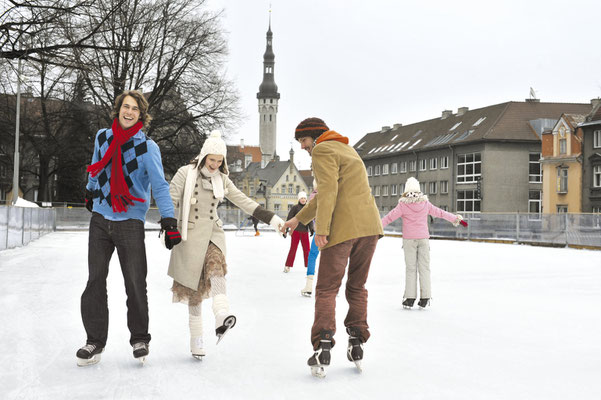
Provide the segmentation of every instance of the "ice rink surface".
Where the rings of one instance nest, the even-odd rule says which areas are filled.
[[[108,285],[110,316],[108,343],[99,365],[77,368],[74,352],[86,342],[78,303],[87,279],[87,232],[54,232],[24,247],[0,252],[0,399],[377,399],[599,399],[601,388],[601,251],[435,240],[431,240],[432,305],[426,309],[403,310],[401,304],[405,277],[401,238],[382,238],[378,244],[367,285],[369,292],[368,320],[372,336],[365,346],[364,372],[359,374],[345,356],[346,335],[342,322],[347,309],[343,291],[338,299],[338,340],[325,380],[312,377],[305,362],[312,353],[309,337],[315,299],[299,295],[306,278],[299,248],[294,268],[287,275],[282,272],[289,242],[265,231],[258,237],[238,236],[228,231],[228,296],[239,322],[217,347],[210,301],[202,303],[207,356],[201,362],[190,357],[187,306],[171,303],[171,280],[166,274],[170,253],[158,243],[156,230],[146,235],[151,342],[150,353],[145,366],[133,359],[126,322],[125,291],[116,253],[112,259]]]

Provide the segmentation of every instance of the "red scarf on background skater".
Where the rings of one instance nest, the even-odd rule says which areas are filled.
[[[146,200],[134,197],[130,194],[129,189],[125,180],[121,161],[122,157],[121,146],[141,130],[143,124],[140,120],[131,128],[124,130],[119,123],[118,118],[115,118],[111,127],[113,135],[113,139],[107,151],[101,160],[87,167],[87,171],[94,177],[103,170],[110,160],[112,163],[110,182],[110,193],[112,204],[113,212],[127,212],[128,206],[133,205],[133,201],[145,202]]]

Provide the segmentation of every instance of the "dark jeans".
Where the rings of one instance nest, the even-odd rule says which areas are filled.
[[[146,287],[147,265],[144,240],[144,223],[136,218],[123,221],[114,221],[106,220],[101,214],[93,213],[90,223],[89,232],[88,257],[89,278],[81,299],[81,310],[83,323],[87,334],[87,344],[95,344],[105,348],[107,339],[109,314],[107,299],[107,290],[106,281],[111,257],[116,247],[124,279],[127,298],[127,319],[130,332],[130,344],[150,341],[147,293]]]

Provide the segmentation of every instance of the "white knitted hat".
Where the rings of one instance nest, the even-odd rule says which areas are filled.
[[[302,191],[301,190],[298,194],[298,199],[299,201],[302,197],[303,198],[307,199],[307,195],[306,192]]]
[[[225,143],[221,137],[221,132],[218,130],[213,130],[210,134],[205,141],[198,157],[197,167],[199,167],[201,162],[208,154],[221,155],[224,157],[223,161],[224,171],[228,176],[229,174],[226,157],[227,153],[227,147]]]
[[[409,177],[406,182],[405,187],[404,193],[403,194],[410,192],[420,193],[421,191],[419,181],[415,178],[413,177]]]

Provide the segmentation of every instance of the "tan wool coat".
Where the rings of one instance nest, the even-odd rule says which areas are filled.
[[[187,240],[183,241],[172,249],[168,272],[169,276],[182,285],[194,290],[198,289],[205,257],[209,242],[213,242],[226,257],[226,249],[225,234],[222,228],[223,224],[217,214],[218,201],[214,196],[210,179],[206,178],[199,172],[195,187],[190,204],[190,210],[188,220],[188,231]],[[245,212],[251,215],[260,205],[249,198],[236,187],[226,174],[221,173],[224,186],[225,197]],[[170,184],[170,192],[174,206],[178,211],[178,227],[181,231],[182,222],[182,209],[184,190],[188,169],[195,165],[186,165],[179,169]]]
[[[306,224],[315,218],[315,234],[328,236],[328,242],[324,249],[351,239],[375,235],[383,236],[383,230],[379,213],[369,185],[366,170],[363,162],[353,147],[336,140],[327,140],[316,144],[312,151],[312,163],[315,179],[317,183],[317,194],[296,216],[301,223]],[[331,130],[322,135],[331,133],[342,137]]]

